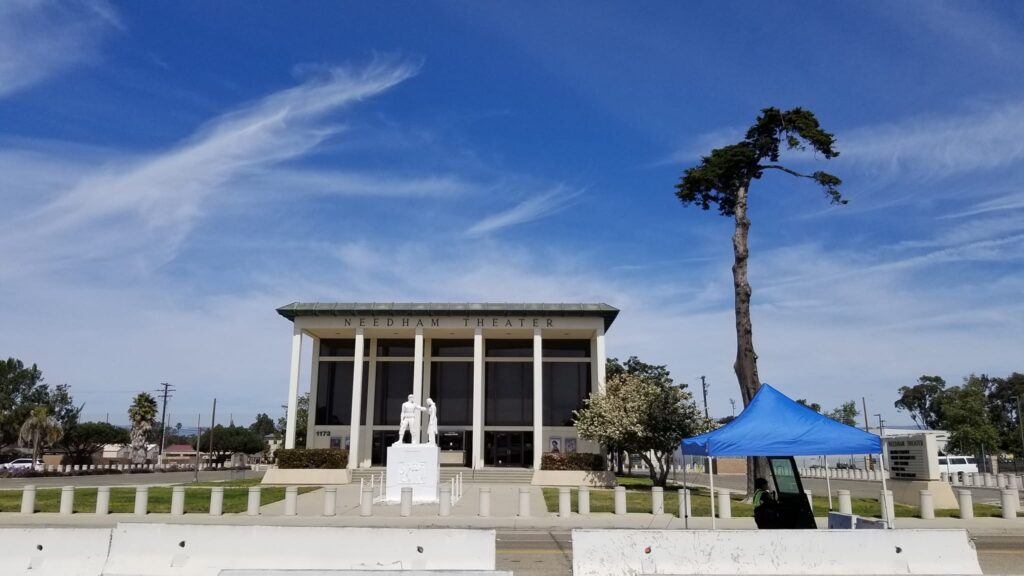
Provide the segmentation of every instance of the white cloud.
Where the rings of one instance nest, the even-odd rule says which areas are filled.
[[[111,159],[99,170],[89,173],[36,210],[10,220],[0,234],[0,247],[26,267],[43,267],[116,258],[144,267],[159,265],[171,259],[197,219],[203,215],[208,198],[224,190],[230,182],[307,153],[339,129],[324,124],[331,112],[375,95],[410,77],[416,70],[415,66],[378,61],[362,69],[337,68],[295,87],[271,95],[210,122],[185,141],[165,151],[128,159]]]
[[[551,215],[567,207],[572,200],[581,194],[581,190],[572,190],[560,185],[545,193],[531,197],[504,211],[485,217],[466,230],[466,235],[477,236],[486,234],[515,225],[540,219]]]
[[[0,3],[0,98],[25,89],[75,65],[92,62],[97,58],[101,40],[110,31],[122,27],[114,9],[103,0],[89,0],[62,2],[43,0],[6,0]]]

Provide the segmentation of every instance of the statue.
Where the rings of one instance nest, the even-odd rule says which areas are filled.
[[[438,424],[437,417],[437,404],[429,397],[426,402],[427,404],[426,411],[428,414],[427,439],[427,444],[432,445],[437,445]]]
[[[403,443],[404,435],[407,430],[411,430],[411,444],[419,444],[419,430],[414,429],[416,411],[425,411],[427,409],[414,403],[414,396],[410,394],[406,402],[401,405],[401,420],[398,440],[393,445],[398,445]]]

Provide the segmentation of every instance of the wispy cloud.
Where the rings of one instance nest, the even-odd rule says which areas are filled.
[[[112,159],[101,169],[87,175],[38,209],[9,221],[0,235],[0,249],[20,256],[24,265],[42,265],[129,256],[138,265],[157,265],[172,258],[197,219],[203,215],[204,202],[236,180],[307,153],[340,129],[326,122],[330,113],[375,95],[407,79],[417,71],[415,65],[377,61],[363,69],[336,68],[291,89],[272,94],[252,104],[212,120],[185,141],[165,151],[141,157]]]
[[[62,2],[43,0],[6,0],[0,3],[0,98],[34,85],[74,65],[92,62],[97,58],[102,38],[111,31],[121,27],[120,20],[113,8],[103,0],[89,0]]]
[[[404,175],[346,171],[288,168],[278,168],[273,170],[261,171],[252,175],[244,183],[245,188],[253,192],[264,191],[276,195],[282,190],[288,190],[299,196],[360,196],[420,198],[436,198],[457,196],[467,193],[475,188],[475,184],[456,174],[427,175],[413,174]]]
[[[545,193],[531,197],[508,209],[484,218],[465,231],[468,236],[478,236],[494,232],[504,228],[540,219],[555,213],[567,207],[571,201],[581,194],[583,190],[573,190],[560,185]]]

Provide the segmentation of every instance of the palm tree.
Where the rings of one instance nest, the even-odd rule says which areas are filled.
[[[19,436],[19,442],[23,447],[32,446],[32,468],[35,469],[36,463],[40,457],[42,448],[55,443],[62,437],[63,431],[57,420],[50,416],[46,406],[38,406],[32,410],[29,417],[21,426]]]
[[[149,393],[140,393],[134,399],[128,411],[129,418],[131,423],[130,439],[131,443],[131,459],[133,464],[144,464],[147,458],[146,441],[147,435],[154,425],[157,409],[157,402]]]

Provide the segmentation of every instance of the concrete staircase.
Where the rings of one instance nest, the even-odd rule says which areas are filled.
[[[530,484],[534,470],[526,468],[487,468],[475,470],[459,467],[442,467],[440,471],[440,482],[446,482],[460,473],[463,475],[463,482],[467,483],[490,484]],[[379,475],[386,471],[386,467],[372,467],[370,468],[360,468],[352,470],[352,482],[358,483],[360,479],[369,482],[371,475]]]

